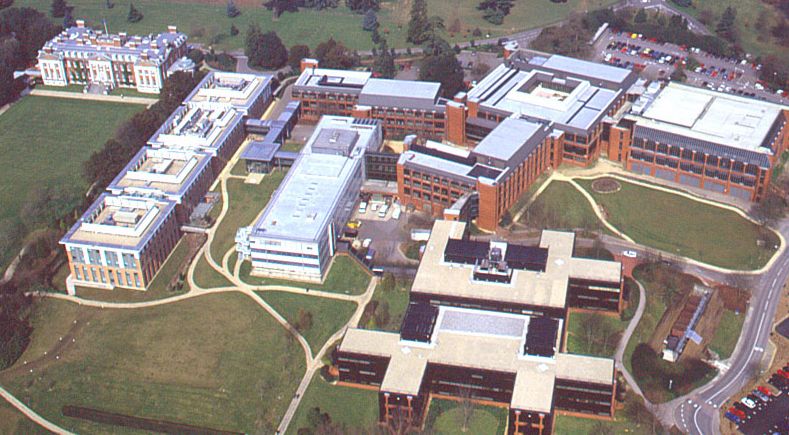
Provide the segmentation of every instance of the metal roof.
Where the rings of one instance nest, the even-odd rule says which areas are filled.
[[[383,79],[369,79],[363,88],[359,97],[359,105],[394,107],[427,110],[436,110],[436,102],[440,89],[440,83],[416,81]]]

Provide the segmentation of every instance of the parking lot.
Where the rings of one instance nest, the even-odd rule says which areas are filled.
[[[781,103],[789,102],[785,97],[764,89],[758,83],[758,72],[761,66],[742,59],[733,59],[714,56],[695,48],[660,42],[637,35],[609,30],[604,33],[595,45],[595,60],[621,67],[637,70],[645,77],[651,79],[664,79],[669,77],[678,66],[686,66],[688,57],[695,59],[699,64],[695,69],[685,68],[689,84],[729,93]]]
[[[769,386],[765,385],[760,385],[744,398],[734,403],[725,410],[724,417],[735,423],[740,431],[747,435],[778,434],[789,434],[789,374],[779,370],[768,381]],[[783,369],[789,369],[789,363]]]

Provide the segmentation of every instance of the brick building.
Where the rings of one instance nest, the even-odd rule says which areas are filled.
[[[386,424],[406,422],[419,427],[422,423],[431,397],[457,397],[508,408],[508,434],[552,434],[554,415],[559,410],[582,416],[613,417],[616,386],[614,360],[566,353],[566,326],[569,308],[576,307],[618,312],[621,308],[622,275],[620,263],[573,257],[574,234],[545,231],[538,247],[469,239],[465,223],[439,220],[435,223],[411,291],[409,306],[399,333],[354,329],[347,331],[334,356],[341,383],[379,388],[379,421]]]
[[[38,52],[38,68],[45,86],[66,86],[70,84],[99,84],[108,89],[119,88],[132,88],[144,93],[159,93],[171,68],[179,68],[178,60],[187,54],[186,35],[177,31],[176,26],[169,26],[167,32],[148,36],[128,36],[124,33],[106,34],[101,30],[95,30],[85,26],[84,20],[77,20],[76,25],[65,30],[44,45]]]

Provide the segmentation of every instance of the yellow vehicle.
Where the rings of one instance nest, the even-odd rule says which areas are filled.
[[[347,226],[352,229],[358,229],[361,225],[361,221],[355,220],[353,221],[348,222]]]

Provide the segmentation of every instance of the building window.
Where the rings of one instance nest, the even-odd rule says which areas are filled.
[[[122,254],[124,266],[126,268],[136,268],[137,264],[133,254],[125,253],[123,254]]]
[[[93,265],[101,265],[101,258],[100,251],[95,249],[88,249],[88,251],[89,263]]]
[[[73,264],[74,263],[82,264],[85,263],[84,254],[83,248],[73,247],[70,250]]]
[[[118,265],[118,258],[117,253],[108,251],[105,251],[105,258],[107,262],[107,265],[113,267],[117,267]]]

